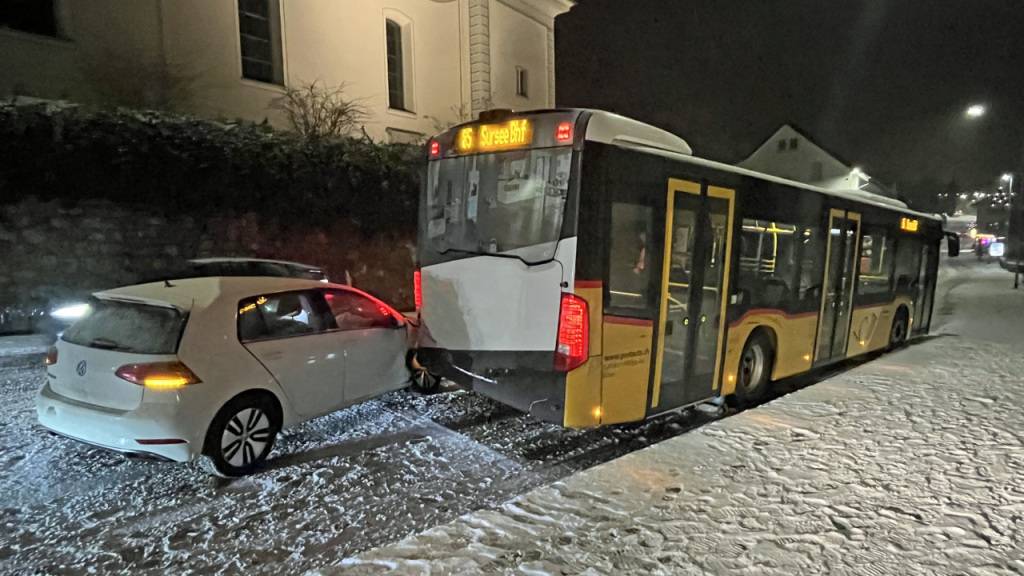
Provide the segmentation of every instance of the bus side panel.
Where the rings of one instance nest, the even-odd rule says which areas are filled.
[[[649,320],[606,316],[604,324],[604,346],[602,390],[602,424],[624,423],[641,420],[645,417],[651,366],[653,331],[653,322]]]
[[[601,331],[603,312],[603,290],[601,281],[576,280],[574,294],[588,301],[590,359],[585,364],[570,372],[566,378],[564,413],[564,426],[576,428],[596,426],[602,424],[601,413],[602,399],[601,392],[602,336]]]
[[[858,307],[853,310],[847,353],[847,357],[853,357],[866,353],[883,349],[888,346],[893,323],[898,309],[901,305],[906,307],[909,314],[913,309],[913,303],[911,299],[905,296],[899,296],[891,303],[878,305]]]
[[[763,327],[773,332],[776,348],[776,354],[771,379],[776,380],[805,372],[811,369],[818,319],[818,313],[787,314],[781,310],[769,309],[754,310],[749,311],[729,327],[722,392],[723,397],[735,393],[736,377],[743,348],[754,330]]]

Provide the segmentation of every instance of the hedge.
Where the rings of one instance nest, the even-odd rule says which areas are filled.
[[[118,203],[141,204],[158,211],[200,216],[252,212],[271,217],[287,226],[335,226],[341,218],[352,222],[365,235],[386,231],[413,234],[423,154],[421,147],[375,143],[366,138],[340,138],[310,142],[293,133],[276,131],[266,125],[246,122],[226,123],[163,113],[122,110],[96,111],[44,101],[30,104],[0,103],[0,202],[16,202],[28,196],[74,202],[86,199],[107,199]]]

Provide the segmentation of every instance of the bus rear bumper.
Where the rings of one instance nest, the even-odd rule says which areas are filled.
[[[553,352],[529,352],[453,351],[437,348],[419,348],[417,352],[417,360],[432,373],[440,375],[465,388],[526,413],[539,420],[562,425],[564,420],[565,374],[554,371]]]

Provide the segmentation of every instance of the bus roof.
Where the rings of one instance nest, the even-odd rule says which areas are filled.
[[[911,209],[900,200],[860,190],[837,190],[824,188],[694,156],[691,148],[685,140],[668,132],[639,121],[616,114],[594,109],[579,109],[580,113],[589,113],[590,117],[585,136],[586,140],[626,147],[700,166],[816,192],[830,196],[848,199],[937,221],[942,221],[937,215],[918,212]]]

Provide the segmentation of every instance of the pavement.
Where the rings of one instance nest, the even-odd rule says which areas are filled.
[[[352,556],[317,571],[323,574],[731,574],[741,575],[848,574],[1024,575],[1024,322],[1024,291],[1012,290],[1012,276],[996,267],[961,258],[944,262],[931,336],[896,352],[857,364],[827,380],[528,492],[496,508],[478,510],[405,539]]]

